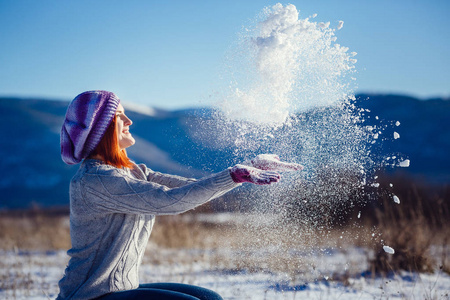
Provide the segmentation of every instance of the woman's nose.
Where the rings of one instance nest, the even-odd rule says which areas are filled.
[[[125,122],[124,122],[126,126],[131,126],[133,123],[130,118],[127,117],[129,116],[125,116]]]

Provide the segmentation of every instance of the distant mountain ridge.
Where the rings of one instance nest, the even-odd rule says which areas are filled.
[[[3,115],[0,121],[3,129],[0,133],[0,152],[2,159],[0,165],[1,176],[0,181],[0,209],[11,208],[26,208],[33,204],[44,206],[68,206],[68,183],[78,167],[65,165],[60,157],[59,132],[69,102],[62,101],[35,99],[0,98],[0,105]],[[197,177],[223,169],[235,162],[230,149],[211,149],[199,143],[192,135],[200,118],[210,113],[211,109],[205,108],[197,108],[174,111],[128,105],[127,113],[133,121],[133,134],[137,141],[136,145],[128,149],[128,153],[135,161],[144,163],[154,170],[186,176]],[[357,96],[356,105],[369,109],[371,115],[387,120],[400,122],[401,126],[397,128],[401,138],[396,141],[396,150],[406,154],[411,161],[411,167],[404,170],[415,176],[420,176],[431,182],[450,183],[450,132],[449,127],[450,101],[446,99],[419,100],[409,96],[362,94]],[[392,149],[383,149],[380,151],[392,151]]]
[[[357,104],[371,111],[371,116],[378,116],[380,120],[392,121],[393,122],[399,121],[401,125],[398,127],[391,128],[391,135],[394,130],[400,134],[400,138],[395,141],[395,149],[391,148],[387,145],[382,145],[385,147],[382,151],[386,153],[394,151],[407,155],[411,161],[411,166],[403,171],[413,175],[422,177],[423,179],[433,183],[450,183],[450,177],[450,98],[435,98],[427,100],[421,100],[408,96],[394,95],[359,94]]]

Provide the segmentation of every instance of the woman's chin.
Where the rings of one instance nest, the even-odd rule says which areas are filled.
[[[132,137],[131,137],[124,140],[123,140],[119,142],[119,146],[122,150],[134,145],[135,143],[135,139]]]

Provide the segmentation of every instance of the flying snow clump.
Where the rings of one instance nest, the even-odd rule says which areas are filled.
[[[400,168],[401,167],[409,167],[410,165],[410,160],[408,159],[406,159],[402,161],[399,163]]]
[[[395,252],[396,251],[392,248],[388,246],[383,246],[383,250],[387,253],[390,254],[394,254]]]
[[[400,200],[395,194],[393,197],[394,202],[398,204],[400,204]]]

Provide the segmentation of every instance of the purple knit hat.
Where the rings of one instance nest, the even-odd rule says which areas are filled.
[[[82,93],[73,99],[69,105],[67,110],[65,119],[62,127],[60,139],[61,147],[61,155],[64,162],[68,164],[77,164],[87,157],[97,146],[105,133],[113,118],[120,102],[119,98],[112,92],[97,90],[99,91],[89,91]]]

